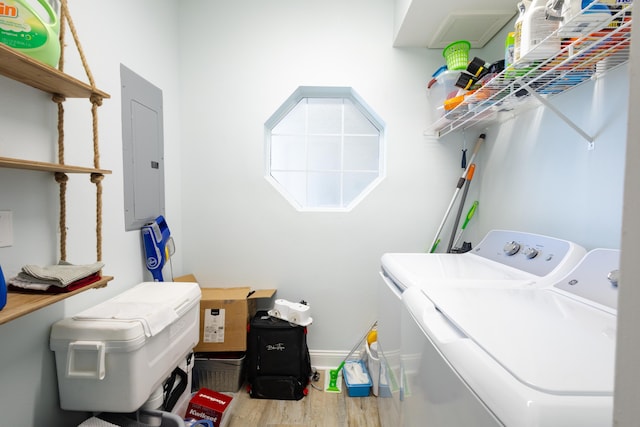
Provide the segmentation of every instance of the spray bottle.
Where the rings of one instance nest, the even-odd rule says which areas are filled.
[[[0,0],[0,42],[52,67],[57,67],[60,56],[59,29],[60,25],[57,15],[49,3],[45,0],[37,0],[49,19],[45,19],[25,0]]]
[[[559,25],[558,21],[546,19],[546,0],[534,0],[529,8],[525,12],[522,23],[522,31],[520,51],[520,61],[527,63],[550,58],[561,51],[561,39],[556,33]]]

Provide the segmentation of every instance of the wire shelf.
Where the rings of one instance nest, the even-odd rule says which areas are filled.
[[[585,82],[600,76],[628,61],[631,38],[632,18],[632,4],[615,6],[611,14],[595,13],[598,7],[606,6],[603,0],[597,0],[592,3],[579,14],[566,23],[548,38],[561,37],[561,50],[551,58],[533,63],[517,64],[516,68],[509,68],[499,73],[477,90],[467,92],[462,102],[434,123],[432,130],[440,137],[456,130],[461,130],[483,123],[489,124],[499,119],[499,113],[507,111],[516,111],[531,104],[531,100],[545,101],[549,98],[572,89]]]

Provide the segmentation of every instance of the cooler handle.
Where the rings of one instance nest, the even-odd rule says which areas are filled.
[[[69,343],[67,355],[67,369],[66,373],[67,377],[72,378],[104,379],[105,375],[105,345],[103,342],[87,341],[75,341]]]

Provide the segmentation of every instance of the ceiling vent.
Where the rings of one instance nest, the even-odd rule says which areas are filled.
[[[440,26],[429,42],[428,48],[443,48],[455,41],[460,40],[466,40],[470,42],[472,48],[481,48],[490,40],[495,36],[497,32],[515,16],[515,9],[510,10],[492,11],[472,11],[456,12],[450,13]]]

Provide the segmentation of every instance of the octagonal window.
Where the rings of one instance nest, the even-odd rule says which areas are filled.
[[[266,143],[266,177],[295,208],[302,211],[349,211],[371,191],[384,176],[384,123],[351,88],[335,87],[299,87],[265,123]]]

